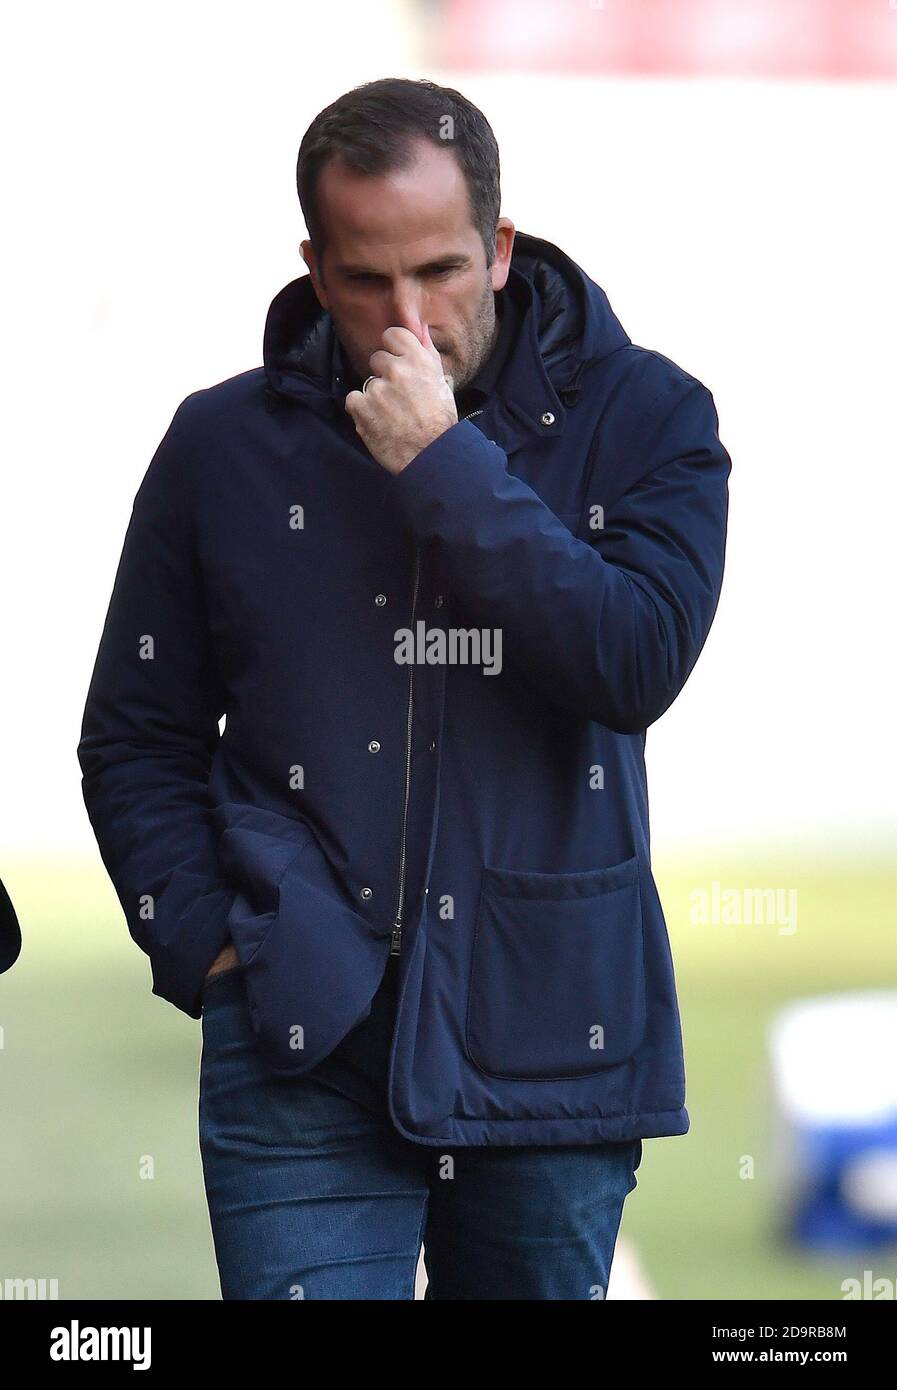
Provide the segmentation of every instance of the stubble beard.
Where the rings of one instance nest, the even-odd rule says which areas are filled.
[[[457,359],[454,353],[448,358],[448,369],[452,374],[452,389],[456,394],[470,383],[491,354],[497,338],[500,326],[495,307],[495,293],[487,280],[477,314],[466,333],[461,348],[461,366],[457,365]]]

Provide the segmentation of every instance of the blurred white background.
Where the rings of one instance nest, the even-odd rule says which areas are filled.
[[[81,797],[76,753],[82,710],[133,496],[177,405],[188,393],[259,364],[265,313],[278,288],[306,270],[297,249],[305,233],[293,180],[299,141],[312,116],[346,89],[377,76],[425,76],[463,90],[491,120],[502,152],[503,211],[521,230],[557,242],[603,287],[632,340],[669,356],[712,389],[732,463],[728,554],[722,600],[705,651],[677,703],[647,734],[654,847],[810,843],[826,854],[885,844],[897,825],[894,722],[895,323],[895,85],[885,83],[472,74],[435,68],[420,45],[418,5],[162,4],[37,4],[6,15],[0,87],[5,147],[3,378],[7,387],[2,525],[4,691],[0,729],[0,842],[6,851],[96,853]],[[897,43],[897,13],[883,3],[883,36]]]

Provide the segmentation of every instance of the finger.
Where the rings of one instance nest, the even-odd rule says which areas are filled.
[[[428,324],[424,323],[424,329],[425,337],[424,346],[433,357],[441,364],[441,353],[433,343],[431,338]]]
[[[366,403],[363,393],[357,389],[353,389],[347,393],[344,403],[344,408],[354,420],[359,411]]]
[[[387,351],[396,356],[404,356],[413,352],[422,345],[418,337],[408,329],[398,326],[391,326],[384,331],[381,339]]]
[[[432,354],[439,358],[439,353],[432,341],[428,325],[425,321],[423,325],[424,335],[424,345],[428,350]]]
[[[424,323],[425,340],[424,345],[440,364],[440,368],[442,368],[442,360],[440,352],[433,343],[429,332],[429,328],[428,324]],[[443,371],[443,376],[450,389],[454,392],[454,379],[452,375]]]
[[[386,377],[397,360],[397,355],[383,348],[373,350],[369,357],[369,373],[379,378]]]

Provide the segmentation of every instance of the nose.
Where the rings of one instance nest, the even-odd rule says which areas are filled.
[[[424,318],[421,291],[413,286],[403,286],[396,289],[393,298],[393,324],[409,329],[422,344],[424,340]]]

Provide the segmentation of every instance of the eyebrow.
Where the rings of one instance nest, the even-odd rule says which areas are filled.
[[[461,267],[470,263],[470,255],[456,254],[437,258],[414,268],[413,273],[420,273],[430,269]],[[336,268],[339,273],[346,274],[361,274],[370,275],[380,278],[384,278],[381,272],[375,271],[366,266],[347,263],[337,265]]]

